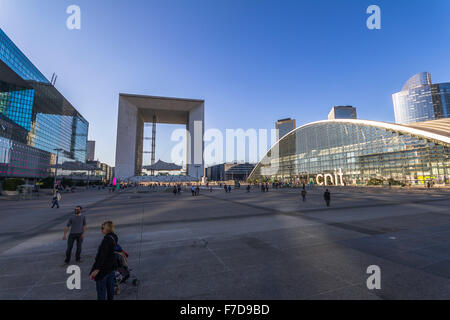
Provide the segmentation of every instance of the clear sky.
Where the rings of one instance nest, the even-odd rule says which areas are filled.
[[[415,73],[426,71],[431,73],[433,82],[450,82],[450,1],[446,0],[379,0],[290,1],[276,0],[42,0],[0,0],[0,26],[49,80],[54,71],[59,75],[56,86],[90,123],[89,138],[97,141],[96,155],[101,161],[114,165],[119,92],[200,99],[206,99],[206,129],[273,128],[277,119],[288,117],[297,118],[297,125],[326,118],[333,105],[352,105],[358,108],[358,118],[393,122],[394,116],[391,95],[400,90],[406,80]],[[67,30],[66,25],[66,8],[73,3],[81,7],[81,30]],[[366,8],[372,4],[380,5],[382,30],[369,30],[366,26]],[[168,149],[169,127],[159,131],[157,157],[167,160],[170,153]]]

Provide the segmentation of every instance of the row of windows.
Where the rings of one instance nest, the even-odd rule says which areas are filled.
[[[15,45],[4,32],[0,28],[0,59],[4,61],[7,65],[24,79],[29,80],[33,80],[41,82],[50,83],[42,74],[29,60]]]
[[[49,175],[52,164],[52,158],[51,154],[41,150],[30,147],[26,145],[15,142],[5,138],[0,137],[0,176],[17,176],[34,178],[35,177],[45,177]]]

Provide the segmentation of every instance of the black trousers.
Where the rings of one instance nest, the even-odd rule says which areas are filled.
[[[81,234],[70,234],[68,238],[67,249],[66,254],[66,258],[65,262],[68,263],[70,262],[72,250],[74,242],[75,240],[77,243],[76,256],[76,260],[80,260],[81,256],[82,244]]]
[[[330,199],[325,199],[327,207],[331,206],[330,205]]]

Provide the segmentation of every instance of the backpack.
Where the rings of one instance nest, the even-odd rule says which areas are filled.
[[[109,235],[109,236],[113,241],[114,245],[113,250],[114,261],[113,266],[114,270],[117,270],[118,269],[120,265],[118,261],[117,260],[116,254],[115,252],[115,248],[119,245],[116,242],[116,241],[112,235]]]

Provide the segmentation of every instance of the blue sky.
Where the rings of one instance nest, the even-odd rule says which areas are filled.
[[[126,1],[88,0],[0,0],[0,26],[41,71],[48,77],[57,71],[58,79],[56,86],[90,123],[89,138],[97,141],[96,157],[114,166],[116,137],[118,92],[202,99],[206,100],[206,129],[273,128],[277,119],[288,117],[297,118],[297,125],[326,118],[332,105],[355,105],[359,118],[393,122],[394,117],[391,95],[400,90],[405,81],[414,74],[423,71],[430,72],[434,83],[450,81],[450,0],[408,0],[368,1],[362,0],[316,1],[222,0],[130,0]],[[373,3],[381,7],[382,30],[366,29],[366,8]],[[73,3],[81,7],[81,30],[67,30],[66,25],[66,8]],[[171,127],[164,127],[158,133],[157,158],[167,159],[170,154],[168,140]]]

